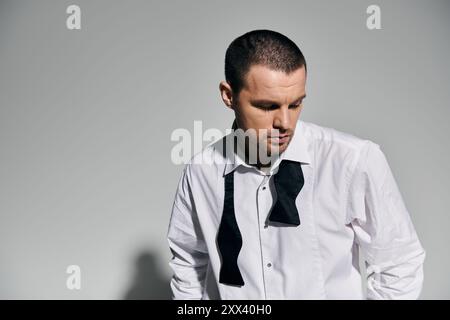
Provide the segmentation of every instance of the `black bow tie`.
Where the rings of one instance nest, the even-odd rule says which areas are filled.
[[[237,264],[237,260],[242,244],[242,237],[236,220],[234,206],[234,171],[225,176],[225,191],[223,212],[217,236],[217,243],[222,261],[219,280],[220,283],[240,286],[245,285]],[[296,226],[300,225],[300,221],[298,212],[295,201],[304,184],[304,177],[300,163],[288,160],[282,160],[279,166],[278,172],[274,175],[274,184],[277,195],[277,199],[272,208],[268,219],[272,221]]]

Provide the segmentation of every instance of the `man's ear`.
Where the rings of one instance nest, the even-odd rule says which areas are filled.
[[[226,106],[231,109],[235,109],[233,107],[233,91],[229,83],[225,81],[221,81],[219,87],[221,97]]]

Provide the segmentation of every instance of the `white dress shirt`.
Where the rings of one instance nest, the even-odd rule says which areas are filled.
[[[220,146],[223,139],[230,139],[232,133],[209,145],[185,166],[175,196],[167,235],[172,257],[169,264],[174,273],[170,285],[175,299],[364,299],[359,264],[360,251],[367,266],[367,299],[417,299],[422,289],[425,252],[418,238],[410,217],[385,156],[377,143],[299,119],[292,141],[267,173],[245,163],[236,153],[228,157]],[[221,261],[216,239],[224,204],[224,175],[234,170],[234,200],[236,220],[242,235],[242,246],[238,258],[238,267],[246,284],[240,287],[218,283]],[[301,163],[305,183],[296,200],[301,224],[296,227],[268,226],[265,222],[277,195],[272,180],[282,159],[294,160]]]

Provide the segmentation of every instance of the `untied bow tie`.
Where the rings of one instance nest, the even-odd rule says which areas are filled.
[[[234,171],[229,173],[225,177],[225,187],[224,206],[221,220],[217,236],[217,243],[219,251],[221,255],[221,266],[219,278],[219,282],[225,284],[240,286],[245,284],[237,264],[237,259],[242,246],[242,236],[236,221],[234,205]],[[277,199],[272,208],[268,219],[273,222],[277,222],[296,226],[300,225],[300,220],[295,201],[304,184],[304,178],[301,165],[299,162],[288,160],[282,160],[279,166],[278,172],[274,176],[274,183],[277,196]]]

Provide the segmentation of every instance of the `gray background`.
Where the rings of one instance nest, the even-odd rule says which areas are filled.
[[[450,64],[449,59],[450,1],[116,1],[14,1],[0,1],[0,298],[84,299],[168,298],[169,252],[165,238],[173,197],[182,167],[171,162],[170,153],[175,143],[169,138],[175,128],[193,129],[193,120],[203,120],[203,128],[218,128],[223,132],[232,125],[233,115],[220,100],[218,85],[223,78],[223,61],[226,48],[234,38],[252,29],[267,28],[282,32],[296,42],[305,54],[308,64],[307,94],[302,119],[372,140],[380,144],[388,159],[427,254],[422,299],[450,298],[450,258],[448,246],[450,238],[450,217],[446,203],[449,199],[449,92]],[[82,9],[82,30],[72,31],[66,29],[66,7],[77,3]],[[377,3],[381,8],[382,30],[367,30],[366,25],[366,7]],[[67,290],[66,285],[66,266],[78,264],[82,271],[81,290]]]

